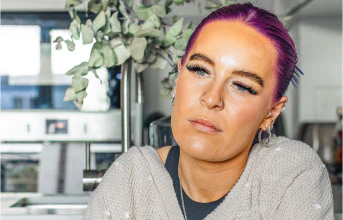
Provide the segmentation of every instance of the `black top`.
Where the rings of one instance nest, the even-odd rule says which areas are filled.
[[[201,203],[194,201],[188,197],[186,193],[183,190],[183,195],[184,203],[188,220],[199,220],[203,219],[209,214],[224,200],[225,196],[216,201],[211,202],[207,203]],[[177,146],[173,146],[170,150],[167,157],[166,161],[165,166],[171,177],[173,181],[173,184],[174,188],[178,201],[178,202],[183,214],[182,201],[181,203],[180,186],[178,172],[178,164],[180,153],[180,148]]]

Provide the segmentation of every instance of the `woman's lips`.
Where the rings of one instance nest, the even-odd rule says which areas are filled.
[[[216,133],[221,131],[217,128],[215,126],[212,122],[206,120],[200,119],[198,120],[190,120],[191,123],[194,128],[199,131],[207,133]]]

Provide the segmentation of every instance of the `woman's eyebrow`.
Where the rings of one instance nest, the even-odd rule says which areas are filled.
[[[214,60],[213,62],[210,58],[203,54],[199,53],[194,53],[196,54],[191,55],[190,60],[198,60],[206,62],[211,65],[214,66]]]
[[[264,83],[263,79],[259,76],[257,74],[246,71],[240,70],[233,70],[232,73],[234,75],[241,76],[247,78],[248,78],[254,81],[263,87],[264,87]]]

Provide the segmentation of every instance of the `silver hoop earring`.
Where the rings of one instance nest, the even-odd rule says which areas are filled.
[[[172,92],[171,106],[173,107],[175,98],[175,93]]]
[[[272,134],[271,131],[273,128],[273,126],[266,128],[267,130],[268,137],[266,142],[264,142],[263,143],[262,136],[263,129],[260,129],[258,136],[259,143],[264,146],[266,145],[270,142]]]
[[[222,100],[221,102],[220,100],[220,105],[217,107],[221,108],[223,104]]]

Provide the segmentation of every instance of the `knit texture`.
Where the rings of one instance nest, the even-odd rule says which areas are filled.
[[[249,219],[273,219],[330,220],[334,219],[332,190],[327,170],[318,155],[306,144],[283,137],[273,137],[268,145],[255,144],[250,151],[246,167],[239,179],[220,205],[204,219],[206,220]],[[133,147],[117,159],[108,170],[94,193],[84,216],[84,220],[111,219],[164,219],[179,220],[184,219],[175,194],[171,177],[165,168],[156,150],[149,146],[144,147]]]

